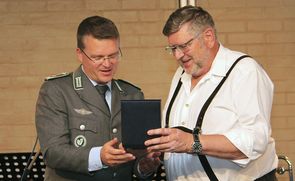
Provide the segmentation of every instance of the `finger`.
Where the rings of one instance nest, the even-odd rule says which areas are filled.
[[[126,152],[126,150],[121,146],[119,146],[123,144],[120,143],[119,145],[119,142],[117,138],[114,138],[105,144],[107,152],[110,154],[118,155],[119,154],[125,154]]]
[[[153,152],[155,153],[151,156],[154,158],[159,158],[160,157],[162,153],[160,152]]]
[[[114,156],[114,159],[112,160],[119,161],[129,161],[135,159],[135,156],[129,153],[125,153],[127,154],[112,155]]]
[[[147,154],[146,157],[147,158],[156,158],[160,156],[161,156],[161,152],[151,152]]]
[[[122,143],[120,143],[118,147],[120,149],[126,150],[124,149],[126,148],[124,148]]]
[[[135,156],[134,156],[130,154],[127,154],[123,155],[112,155],[112,157],[113,158],[109,159],[109,163],[113,165],[117,165],[120,164],[133,160],[135,160]]]
[[[118,147],[119,143],[119,142],[118,138],[113,138],[113,139],[107,142],[106,144],[113,147]]]
[[[135,156],[129,153],[119,153],[123,150],[115,149],[113,149],[104,154],[103,159],[104,157],[103,161],[108,165],[112,166],[127,162],[135,159]]]
[[[169,142],[171,139],[172,141],[172,136],[168,135],[167,136],[163,136],[147,140],[143,143],[147,146],[149,146],[159,144],[161,144]]]
[[[133,154],[128,153],[123,149],[113,148],[115,147],[110,147],[107,151],[109,154],[114,155],[121,155],[126,154],[131,155]]]
[[[170,130],[170,128],[157,128],[159,129],[154,129],[148,130],[147,134],[150,135],[158,135],[163,136],[169,134]]]
[[[161,144],[158,144],[150,146],[146,149],[148,149],[148,151],[153,152],[174,152],[175,147],[175,143],[174,141],[172,142],[165,143]]]

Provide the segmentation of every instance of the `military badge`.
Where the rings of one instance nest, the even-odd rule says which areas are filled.
[[[78,109],[74,108],[75,112],[76,112],[81,115],[88,115],[92,114],[92,112],[87,110],[83,108],[82,109]]]
[[[86,136],[80,135],[79,135],[74,139],[74,143],[76,147],[82,147],[86,146],[87,141],[85,137]]]

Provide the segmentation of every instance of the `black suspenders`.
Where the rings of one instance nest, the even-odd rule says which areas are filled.
[[[177,97],[179,91],[182,85],[181,79],[179,79],[177,86],[174,92],[170,102],[167,109],[165,120],[165,127],[168,128],[169,126],[169,118],[172,107],[176,97]],[[181,76],[184,72],[184,70],[183,70]]]
[[[196,127],[197,128],[201,130],[201,125],[202,127],[203,120],[205,113],[211,102],[225,81],[236,64],[242,59],[247,57],[251,57],[248,55],[244,55],[240,57],[232,64],[232,65],[226,74],[226,75],[221,81],[209,97],[203,106],[201,110],[197,120]],[[206,173],[210,180],[211,181],[218,181],[218,180],[211,167],[205,155],[198,155],[200,161]],[[165,120],[165,127],[168,128],[169,126],[169,118],[171,110],[172,107],[175,100],[182,85],[181,79],[179,79],[177,86],[174,92],[170,102],[167,109]],[[184,127],[176,127],[182,130],[187,132],[192,133],[192,130],[189,129]],[[183,74],[184,70],[182,73]]]

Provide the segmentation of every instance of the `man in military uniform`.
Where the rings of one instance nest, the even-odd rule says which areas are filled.
[[[121,56],[119,33],[115,25],[111,20],[97,16],[87,18],[80,23],[77,33],[77,46],[76,53],[81,65],[77,70],[72,73],[65,73],[47,78],[41,87],[36,107],[36,126],[43,156],[46,164],[45,181],[70,181],[77,180],[81,181],[102,180],[120,180],[125,181],[132,180],[133,168],[135,160],[135,156],[125,151],[120,143],[121,137],[121,127],[120,100],[127,99],[143,99],[143,93],[140,89],[125,81],[112,79],[115,73]]]

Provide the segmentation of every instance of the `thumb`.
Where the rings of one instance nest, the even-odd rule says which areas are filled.
[[[116,147],[118,147],[119,142],[118,138],[114,138],[108,142],[109,146]]]

